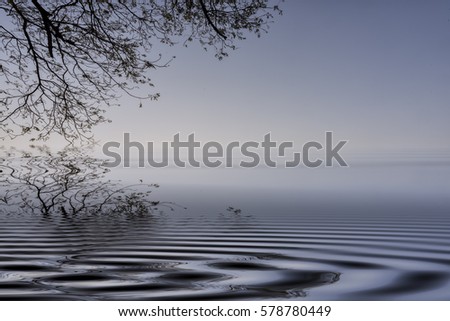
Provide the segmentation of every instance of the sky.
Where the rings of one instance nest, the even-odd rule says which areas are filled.
[[[325,131],[332,131],[337,140],[347,140],[346,152],[364,153],[395,152],[450,152],[450,127],[448,123],[450,116],[450,1],[436,0],[419,1],[413,0],[338,0],[288,0],[281,5],[283,16],[277,16],[268,33],[259,38],[249,35],[228,58],[218,61],[212,52],[204,52],[199,45],[165,47],[160,50],[166,59],[176,56],[169,67],[153,71],[152,79],[161,95],[159,101],[143,101],[143,108],[138,108],[140,102],[124,95],[119,101],[121,106],[110,109],[106,114],[113,122],[94,129],[95,136],[101,143],[113,140],[121,142],[123,133],[128,132],[134,141],[147,142],[171,141],[176,132],[184,137],[193,132],[200,141],[217,141],[225,143],[232,141],[262,140],[264,134],[270,132],[276,141],[288,140],[300,145],[311,140],[324,141]]]

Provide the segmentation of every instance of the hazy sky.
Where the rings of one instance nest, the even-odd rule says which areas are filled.
[[[284,15],[276,18],[268,34],[259,39],[252,36],[238,44],[239,49],[223,61],[218,61],[211,52],[205,52],[195,44],[186,49],[181,46],[163,49],[167,58],[173,55],[178,56],[168,68],[155,71],[152,78],[162,96],[158,102],[144,101],[143,108],[138,108],[139,102],[124,96],[122,106],[109,111],[107,115],[114,122],[96,129],[96,138],[104,142],[111,139],[121,141],[122,132],[130,132],[133,139],[143,142],[169,140],[178,132],[184,137],[193,132],[203,141],[259,140],[269,131],[276,140],[291,140],[299,144],[314,139],[323,140],[326,131],[334,131],[336,139],[348,139],[347,151],[450,150],[450,62],[450,1],[436,0],[363,0],[311,0],[303,1],[287,0],[282,6]]]

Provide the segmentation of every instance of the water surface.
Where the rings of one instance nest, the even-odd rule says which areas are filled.
[[[121,169],[111,173],[126,183],[134,183],[137,179],[154,180],[162,185],[151,197],[163,201],[169,201],[183,205],[172,210],[163,208],[147,213],[106,213],[45,215],[4,209],[0,218],[0,300],[260,300],[450,300],[450,237],[449,166],[441,164],[405,166],[355,166],[345,171],[334,169],[317,171],[280,169],[175,170],[153,171],[138,169]],[[230,206],[241,211],[226,210]]]

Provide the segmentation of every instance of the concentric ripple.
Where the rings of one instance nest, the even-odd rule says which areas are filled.
[[[357,300],[416,299],[450,300],[450,220],[444,216],[428,217],[391,217],[364,218],[352,216],[301,216],[294,218],[256,218],[237,215],[198,216],[185,214],[171,216],[111,217],[105,216],[57,218],[28,215],[0,217],[0,300],[212,300],[235,299],[347,299]]]

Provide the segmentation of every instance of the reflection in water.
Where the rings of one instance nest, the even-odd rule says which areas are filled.
[[[38,147],[39,156],[24,152],[9,153],[7,158],[1,159],[0,170],[1,174],[0,183],[2,210],[9,212],[21,212],[40,213],[46,215],[54,214],[71,215],[80,213],[89,214],[148,214],[163,208],[173,209],[171,203],[151,200],[149,196],[154,188],[159,188],[158,184],[141,184],[122,186],[117,182],[106,181],[104,177],[108,170],[102,165],[102,161],[85,155],[78,149],[73,148],[64,150],[54,155],[45,147]]]
[[[39,155],[15,151],[2,160],[0,184],[1,199],[0,218],[0,299],[32,300],[83,299],[173,299],[282,298],[305,296],[305,289],[336,282],[340,273],[325,271],[305,271],[286,266],[282,261],[292,259],[277,252],[273,246],[250,246],[245,239],[239,245],[235,240],[246,229],[252,232],[255,223],[251,216],[243,215],[241,209],[229,207],[214,220],[204,217],[199,220],[187,217],[167,217],[161,209],[174,209],[175,203],[154,201],[149,197],[158,184],[123,185],[104,179],[108,171],[98,159],[88,157],[78,150],[68,149],[54,155],[45,148],[37,148]],[[223,232],[231,237],[229,242],[222,239]]]
[[[449,205],[433,194],[419,195],[415,198],[384,198],[371,194],[370,205],[357,199],[356,192],[345,194],[339,202],[312,192],[309,202],[304,193],[272,191],[267,195],[253,188],[250,193],[237,184],[222,194],[209,187],[190,185],[175,190],[186,198],[192,198],[187,211],[161,211],[161,205],[171,210],[176,204],[154,201],[151,193],[158,185],[146,184],[126,185],[107,180],[108,175],[99,160],[87,157],[78,151],[66,151],[52,156],[46,149],[40,149],[40,156],[18,153],[2,160],[0,186],[0,296],[2,300],[192,300],[246,299],[383,300],[450,300],[450,228]],[[439,177],[447,177],[440,172],[448,173],[447,168],[438,168]],[[197,202],[203,211],[192,210]],[[227,204],[240,204],[239,208]]]

